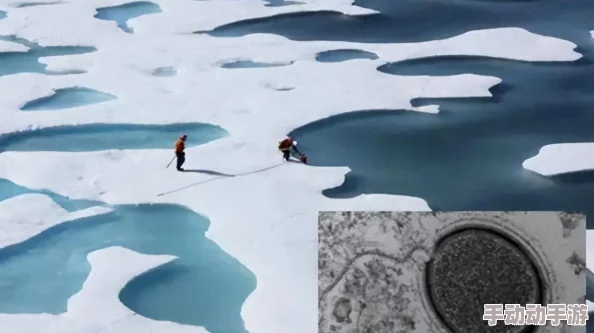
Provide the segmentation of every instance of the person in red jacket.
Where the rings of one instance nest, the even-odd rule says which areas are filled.
[[[303,154],[296,148],[297,142],[292,139],[291,137],[287,136],[288,137],[281,141],[280,140],[278,148],[283,154],[283,158],[287,161],[289,161],[291,156],[291,150],[294,150],[297,154],[301,155],[300,156],[299,160],[305,164],[307,160],[306,156]]]
[[[175,153],[177,159],[177,163],[176,167],[178,171],[185,171],[182,167],[185,161],[185,142],[187,138],[188,137],[184,134],[176,141],[174,145]]]

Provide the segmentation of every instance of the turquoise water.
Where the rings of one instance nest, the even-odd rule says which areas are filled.
[[[128,205],[116,206],[113,213],[70,221],[56,226],[21,243],[0,249],[0,313],[62,313],[66,310],[68,298],[80,291],[91,268],[85,257],[91,252],[111,246],[121,246],[146,254],[167,254],[180,257],[172,262],[156,268],[137,277],[128,283],[119,296],[121,301],[132,310],[146,317],[203,326],[212,333],[243,333],[243,324],[240,315],[241,305],[256,286],[256,278],[250,271],[204,236],[209,224],[207,219],[181,206],[160,204],[156,205]]]
[[[111,124],[97,124],[73,126],[60,126],[0,135],[0,151],[50,151],[73,152],[96,151],[112,149],[172,149],[174,141],[182,134],[188,135],[187,147],[197,146],[220,138],[228,135],[227,131],[218,126],[200,123],[179,123],[181,124],[157,125]]]
[[[27,111],[57,110],[77,107],[100,103],[118,98],[110,94],[105,93],[87,88],[75,87],[73,88],[59,89],[52,95],[27,102],[20,110]]]
[[[97,13],[94,17],[98,19],[112,21],[116,22],[118,27],[122,30],[128,33],[133,33],[132,29],[126,24],[130,20],[145,15],[158,13],[162,12],[160,7],[155,3],[144,1],[140,1],[136,2],[131,2],[122,5],[98,8]]]
[[[353,49],[339,49],[337,50],[332,50],[321,52],[316,55],[316,60],[320,62],[340,62],[357,59],[364,59],[375,60],[379,57],[374,53],[361,50]]]
[[[42,57],[63,56],[91,53],[96,51],[96,48],[83,46],[61,46],[43,47],[35,43],[13,36],[0,36],[0,40],[10,41],[25,45],[31,49],[26,52],[0,52],[0,77],[10,75],[21,73],[40,73],[48,75],[58,75],[84,73],[84,71],[70,71],[60,72],[48,71],[45,64],[41,64],[38,60]]]
[[[209,224],[207,219],[180,205],[129,205],[115,206],[113,213],[70,221],[51,228],[19,244],[0,249],[0,313],[64,313],[68,299],[80,290],[91,269],[85,257],[91,252],[111,246],[121,246],[146,254],[169,254],[180,258],[149,271],[130,281],[120,293],[121,302],[137,313],[150,318],[201,326],[213,333],[244,333],[243,322],[240,315],[242,304],[256,286],[256,278],[250,271],[204,236]],[[159,146],[159,138],[166,140],[168,148],[180,132],[188,133],[190,147],[222,133],[220,128],[203,124],[179,124],[161,127],[161,132],[155,131],[160,126],[112,125],[106,128],[101,125],[83,126],[43,132],[43,135],[1,141],[5,146],[27,150],[49,150],[53,148],[89,150],[97,150],[125,142],[129,146]],[[26,193],[41,193],[49,196],[66,210],[73,211],[104,204],[82,200],[72,200],[49,191],[34,191],[0,178],[0,201]],[[203,133],[214,128],[214,132]]]
[[[267,63],[257,62],[246,60],[242,60],[240,61],[236,61],[228,63],[221,65],[222,68],[232,69],[243,68],[258,68],[273,67],[277,67],[286,66],[292,64],[292,62],[290,63]]]

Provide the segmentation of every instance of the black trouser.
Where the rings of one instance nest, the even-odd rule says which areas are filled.
[[[185,152],[176,152],[177,164],[176,168],[179,170],[180,170],[185,161]]]
[[[291,156],[291,149],[281,151],[283,152],[283,156],[286,161],[290,161],[289,160]],[[292,148],[297,154],[302,155],[300,151],[295,147],[292,147]]]

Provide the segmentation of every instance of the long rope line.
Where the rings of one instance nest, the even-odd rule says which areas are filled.
[[[212,178],[195,183],[173,190],[166,192],[161,193],[156,196],[162,196],[181,191],[185,189],[189,188],[206,183],[216,180],[224,178],[230,178],[244,176],[262,172],[276,168],[283,165],[282,163],[261,169],[256,170],[243,173],[225,175],[227,174],[220,174]],[[201,173],[209,173],[205,171]]]

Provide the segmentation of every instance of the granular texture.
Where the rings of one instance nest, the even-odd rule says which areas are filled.
[[[477,229],[469,229],[448,235],[438,244],[432,259],[428,265],[428,282],[430,294],[436,310],[447,326],[456,333],[512,333],[529,331],[531,326],[506,326],[501,320],[496,326],[489,326],[483,319],[484,304],[521,304],[540,303],[540,279],[529,257],[515,244],[502,236],[490,231]]]

